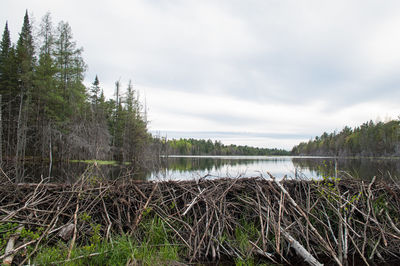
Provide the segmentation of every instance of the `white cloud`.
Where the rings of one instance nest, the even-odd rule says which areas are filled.
[[[230,143],[253,144],[257,142],[263,146],[267,145],[289,148],[300,140],[304,141],[325,131],[330,132],[335,130],[339,131],[346,125],[353,127],[357,126],[371,119],[375,120],[378,116],[396,118],[400,111],[400,106],[382,101],[362,103],[332,110],[326,111],[325,102],[316,102],[294,108],[289,104],[269,103],[261,104],[245,100],[240,100],[227,96],[223,97],[207,95],[203,93],[194,93],[174,91],[166,91],[155,88],[141,88],[146,94],[147,102],[150,107],[150,127],[152,131],[171,132],[181,132],[182,136],[189,137],[194,132],[201,134],[201,132],[219,132],[236,133],[234,137],[223,137],[225,142]],[[288,137],[280,138],[262,137],[262,135],[285,135]],[[204,134],[204,138],[209,138],[210,134]],[[258,133],[258,137],[250,136]],[[382,106],[386,107],[382,113]]]
[[[128,79],[132,79],[138,90],[145,91],[150,112],[151,130],[181,131],[246,132],[276,134],[294,134],[292,139],[280,139],[276,137],[263,138],[247,136],[225,138],[231,142],[288,147],[306,136],[312,137],[324,131],[339,130],[346,125],[355,126],[368,120],[389,115],[396,118],[400,111],[398,104],[400,80],[397,70],[400,66],[400,38],[396,31],[400,28],[400,1],[390,0],[382,2],[370,0],[348,1],[344,0],[328,1],[311,0],[301,1],[277,0],[259,0],[239,1],[235,0],[207,1],[176,0],[168,1],[125,1],[121,0],[93,1],[24,1],[4,0],[2,4],[7,7],[0,10],[0,22],[8,21],[15,42],[17,38],[26,8],[36,16],[36,21],[49,10],[52,14],[54,22],[64,20],[70,22],[77,44],[85,48],[84,56],[88,64],[87,83],[92,82],[96,73],[109,98],[113,94],[114,82],[119,79],[126,84]]]

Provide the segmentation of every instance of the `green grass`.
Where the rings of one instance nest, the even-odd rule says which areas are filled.
[[[83,238],[72,250],[70,258],[68,259],[68,253],[70,242],[64,242],[60,240],[55,243],[48,243],[41,246],[30,262],[36,265],[125,265],[129,264],[140,265],[172,265],[176,262],[181,262],[185,263],[190,257],[188,248],[176,239],[175,232],[170,228],[169,224],[173,224],[173,221],[166,221],[149,209],[149,211],[144,212],[142,220],[132,235],[126,235],[112,236],[111,241],[100,237],[100,226],[93,223],[91,217],[83,214],[79,219],[82,222],[90,224],[91,230],[90,237]],[[232,259],[230,263],[241,266],[248,265],[260,265],[266,261],[254,256],[253,248],[249,241],[257,242],[260,238],[260,234],[256,222],[243,218],[240,219],[237,227],[233,231],[224,233],[220,240],[221,244],[227,242],[238,251],[240,257]],[[14,230],[15,225],[11,225],[3,230],[9,229]],[[28,254],[32,251],[30,246]]]
[[[116,161],[111,161],[95,160],[71,160],[68,162],[75,163],[81,163],[92,164],[97,163],[99,165],[118,165],[118,162]]]
[[[129,165],[132,163],[128,162],[121,162],[123,163],[116,161],[111,161],[101,160],[97,160],[91,159],[93,160],[69,160],[70,163],[81,163],[92,164],[96,163],[98,165],[108,165],[115,166],[123,164],[124,165]]]
[[[72,250],[70,259],[67,261],[68,249],[68,243],[58,242],[56,246],[47,247],[43,247],[36,256],[32,262],[36,265],[94,265],[127,265],[127,261],[134,261],[139,262],[143,265],[160,265],[173,261],[179,261],[178,252],[178,246],[167,243],[160,245],[152,245],[146,242],[140,243],[127,236],[120,236],[114,240],[112,244],[108,242],[103,242],[97,245],[88,245],[76,247]]]
[[[98,241],[98,239],[90,239],[86,245],[77,246],[72,250],[70,259],[67,261],[69,243],[59,242],[54,246],[42,247],[32,262],[37,265],[52,265],[56,264],[69,265],[127,265],[128,262],[138,262],[142,265],[164,265],[174,261],[179,261],[179,247],[172,238],[172,234],[166,226],[164,221],[157,217],[154,217],[142,223],[139,229],[142,230],[142,239],[125,236],[120,236],[113,239],[112,243],[108,241]]]

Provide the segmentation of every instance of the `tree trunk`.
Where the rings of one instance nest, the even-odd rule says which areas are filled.
[[[20,103],[18,116],[17,127],[17,141],[16,145],[15,162],[15,168],[16,180],[19,181],[21,172],[20,165],[20,157],[22,150],[21,146],[22,124],[22,115],[23,97],[23,93],[21,88],[20,101]]]
[[[3,140],[3,129],[2,112],[2,96],[0,93],[0,166],[3,162],[3,156],[2,158],[3,150],[3,144],[2,146]]]
[[[17,136],[16,154],[15,159],[15,164],[16,176],[17,182],[21,182],[24,174],[24,163],[26,147],[26,139],[27,117],[27,110],[29,101],[29,97],[27,100],[24,107],[23,100],[23,92],[21,88],[20,104],[18,117]]]

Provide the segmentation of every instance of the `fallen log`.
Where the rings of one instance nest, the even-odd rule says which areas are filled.
[[[13,261],[14,257],[14,255],[16,252],[14,248],[15,243],[19,237],[24,227],[25,226],[20,225],[16,230],[16,232],[9,238],[5,251],[3,262],[4,265],[11,265]]]

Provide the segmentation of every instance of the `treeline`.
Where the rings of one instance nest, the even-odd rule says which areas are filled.
[[[70,25],[62,20],[55,28],[49,12],[42,18],[38,32],[34,32],[27,12],[26,12],[19,38],[16,44],[11,41],[7,22],[2,37],[0,49],[0,161],[13,163],[18,171],[20,162],[29,159],[48,160],[89,159],[112,159],[136,162],[144,152],[151,138],[147,130],[146,114],[131,83],[123,90],[119,80],[115,85],[115,98],[106,100],[97,75],[92,85],[88,88],[83,84],[84,76],[87,66],[82,57],[83,48],[78,47],[73,37]]]
[[[292,148],[292,155],[317,155],[340,156],[400,156],[400,120],[393,120],[388,122],[381,122],[375,123],[372,121],[367,122],[358,127],[354,128],[346,127],[338,133],[325,133],[314,139],[307,142],[303,142]]]
[[[171,155],[261,155],[288,155],[291,153],[288,151],[274,148],[274,149],[251,147],[247,146],[229,145],[225,145],[218,141],[199,139],[201,140],[189,138],[191,139],[178,139],[180,140],[173,139],[167,141],[167,153]]]

